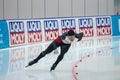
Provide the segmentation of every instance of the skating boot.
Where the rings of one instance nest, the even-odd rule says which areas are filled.
[[[54,63],[52,67],[51,67],[50,71],[55,70],[56,66]]]
[[[34,60],[30,61],[26,67],[30,66],[38,62],[37,60]]]

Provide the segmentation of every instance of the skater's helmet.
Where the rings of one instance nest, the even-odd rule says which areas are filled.
[[[68,36],[74,36],[75,34],[76,33],[72,30],[69,30],[68,32]]]

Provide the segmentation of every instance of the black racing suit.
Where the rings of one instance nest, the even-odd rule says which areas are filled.
[[[66,33],[68,32],[64,33],[56,39],[48,46],[46,50],[42,51],[39,56],[35,59],[34,58],[34,63],[38,62],[38,60],[39,60],[47,54],[51,53],[52,51],[59,47],[60,47],[60,54],[55,62],[51,68],[51,70],[54,70],[57,65],[63,58],[65,54],[69,49],[71,45],[71,43],[68,38],[68,33]],[[82,39],[83,35],[83,33],[78,33],[80,34],[75,34],[75,38],[78,38],[78,42],[79,41]],[[31,64],[29,63],[29,65],[33,65]]]

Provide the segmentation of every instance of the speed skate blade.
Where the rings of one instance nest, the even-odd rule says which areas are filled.
[[[26,66],[24,67],[26,67],[30,66],[28,65]]]

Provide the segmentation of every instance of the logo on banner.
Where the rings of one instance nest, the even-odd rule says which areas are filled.
[[[41,42],[42,41],[42,37],[41,26],[41,22],[39,21],[27,21],[28,33],[28,41],[29,43],[34,42]]]
[[[96,18],[96,22],[97,30],[97,36],[107,35],[111,35],[111,21],[110,17],[103,17],[101,18]]]
[[[93,19],[91,18],[80,18],[79,20],[78,18],[79,30],[81,32],[83,32],[85,37],[89,37],[94,36],[93,22]]]
[[[45,20],[44,22],[45,36],[45,40],[48,41],[56,39],[59,35],[59,32],[58,28],[59,30],[58,25],[58,21],[56,20]]]
[[[76,29],[75,20],[76,19],[63,19],[65,20],[61,20],[62,33],[63,33],[71,29],[74,30]]]
[[[21,44],[25,43],[25,36],[24,25],[23,21],[16,21],[14,22],[9,22],[9,26],[10,34],[11,45],[17,44]]]

